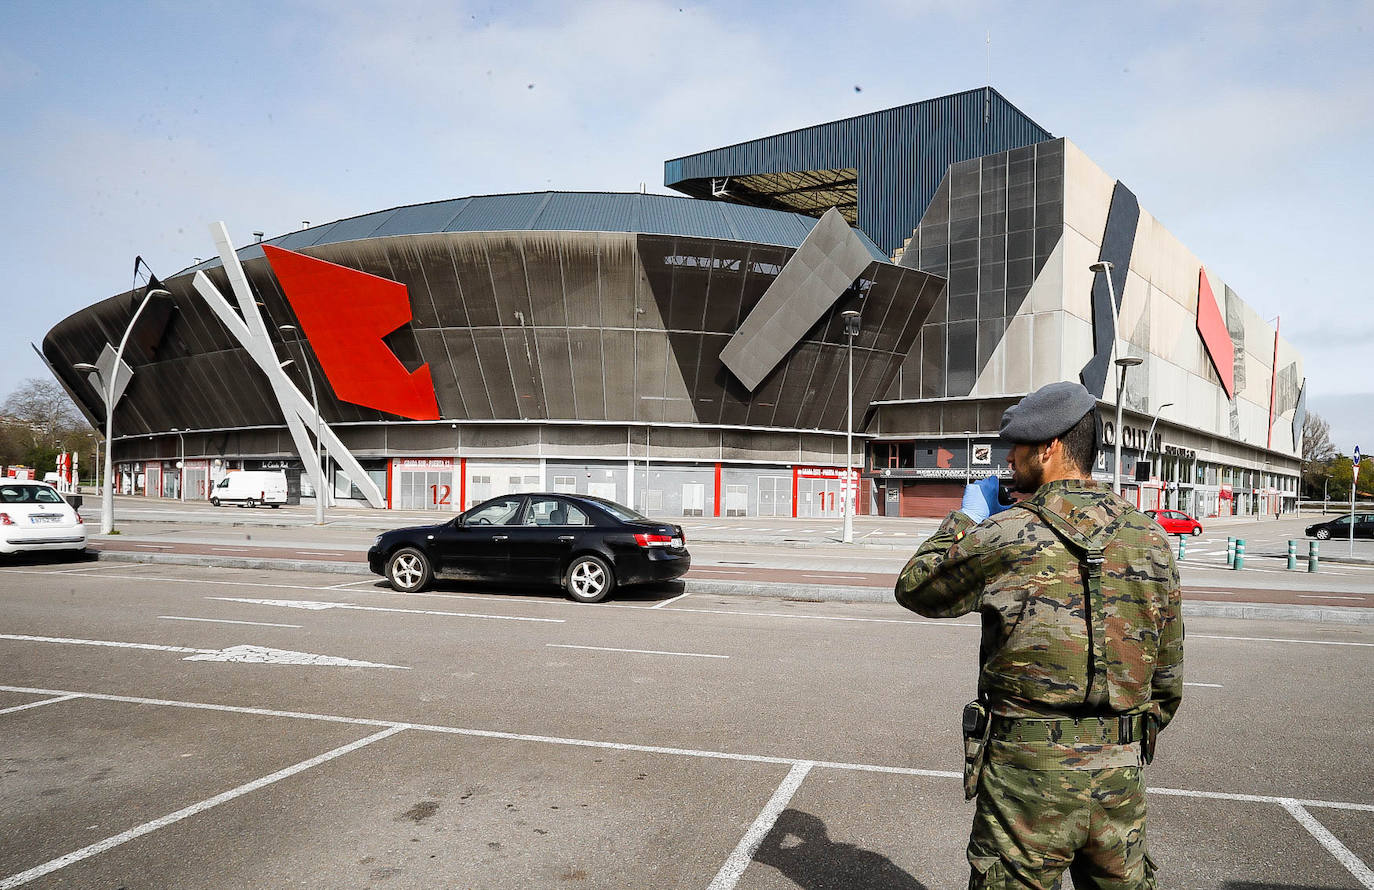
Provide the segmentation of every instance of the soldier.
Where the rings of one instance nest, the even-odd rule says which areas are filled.
[[[966,487],[963,503],[908,561],[895,586],[898,603],[924,616],[953,618],[978,610],[982,623],[978,696],[964,711],[966,797],[978,799],[967,854],[971,867],[970,888],[1055,888],[1067,867],[1077,888],[1155,888],[1154,865],[1147,853],[1142,765],[1152,760],[1155,735],[1172,719],[1182,698],[1182,626],[1179,576],[1166,535],[1153,521],[1089,477],[1097,446],[1096,399],[1079,383],[1054,383],[1035,391],[1002,415],[1000,434],[1012,447],[1008,458],[1014,490],[1031,495],[1015,505],[1000,500],[996,476]]]

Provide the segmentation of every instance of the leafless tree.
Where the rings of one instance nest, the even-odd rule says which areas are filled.
[[[11,393],[0,407],[0,412],[13,433],[26,436],[32,446],[50,446],[62,439],[85,431],[88,425],[66,392],[57,382],[30,377]]]
[[[1317,413],[1310,411],[1305,414],[1302,430],[1303,441],[1302,448],[1302,460],[1308,463],[1323,463],[1337,456],[1337,451],[1330,439],[1330,430],[1329,423]]]

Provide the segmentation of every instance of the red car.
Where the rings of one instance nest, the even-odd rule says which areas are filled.
[[[1202,534],[1202,526],[1197,520],[1182,511],[1167,510],[1148,510],[1144,512],[1158,523],[1167,534],[1176,535],[1190,534],[1196,536]]]

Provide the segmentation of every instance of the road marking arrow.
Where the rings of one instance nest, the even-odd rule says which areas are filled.
[[[213,600],[283,607],[317,611],[331,609],[337,609],[451,617],[463,617],[494,620],[502,620],[553,623],[565,623],[565,619],[559,619],[468,613],[445,611],[408,609],[359,605],[342,602],[221,597],[206,597]]]
[[[184,660],[199,661],[326,666],[369,667],[406,670],[411,668],[401,666],[243,644],[220,650],[115,641],[47,637],[28,635],[0,634],[0,639],[9,640],[137,649],[182,653],[189,655]]]

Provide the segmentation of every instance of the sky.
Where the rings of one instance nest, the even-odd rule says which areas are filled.
[[[1076,143],[1265,318],[1281,317],[1281,333],[1303,353],[1310,408],[1327,417],[1337,449],[1374,451],[1374,374],[1368,373],[1374,326],[1367,266],[1374,153],[1374,2],[981,2],[977,0],[710,3],[652,2],[501,3],[305,0],[216,4],[4,0],[0,8],[0,291],[0,400],[28,378],[50,376],[32,349],[63,317],[130,287],[136,254],[163,278],[215,252],[208,225],[222,219],[236,243],[388,207],[469,195],[553,189],[662,192],[665,159],[989,84],[1045,128]]]

